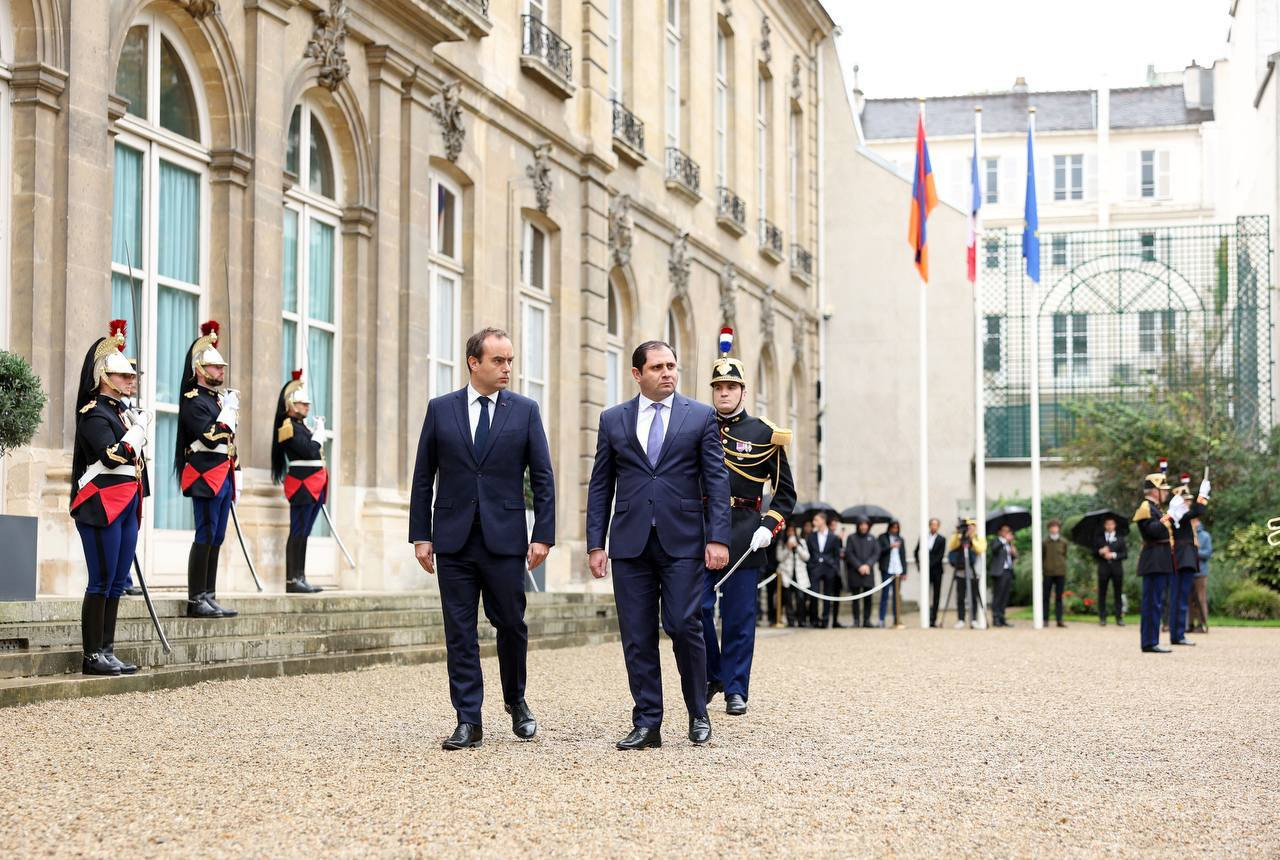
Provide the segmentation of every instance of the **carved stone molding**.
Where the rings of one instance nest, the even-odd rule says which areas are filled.
[[[766,286],[764,293],[761,312],[761,324],[762,344],[773,344],[776,332],[776,318],[774,294],[773,286]]]
[[[463,123],[463,112],[460,98],[461,82],[455,81],[445,85],[439,94],[430,101],[429,110],[440,124],[446,158],[455,163],[461,152],[466,133]]]
[[[304,53],[305,57],[316,60],[319,67],[319,84],[334,92],[349,75],[350,65],[345,55],[345,42],[349,12],[346,0],[330,0],[328,11],[318,11],[314,13],[315,25]]]
[[[692,261],[688,250],[688,231],[678,231],[674,238],[671,247],[668,265],[669,273],[675,298],[687,299],[688,295]]]
[[[792,64],[790,85],[791,99],[799,101],[802,95],[802,88],[801,77],[802,69],[801,60],[799,55],[794,55]]]
[[[543,143],[534,148],[534,164],[526,166],[526,174],[533,181],[538,210],[546,214],[550,206],[552,190],[550,159],[551,143]]]
[[[610,205],[609,214],[609,246],[612,259],[615,265],[626,266],[630,263],[633,237],[633,222],[630,214],[631,196],[625,193],[615,196]]]
[[[732,17],[732,11],[731,0],[721,0],[721,11],[720,13],[726,20]]]
[[[722,325],[731,326],[736,324],[737,307],[736,302],[736,268],[732,262],[728,262],[721,271],[719,287],[720,291],[719,302],[721,321]]]
[[[772,58],[771,45],[770,39],[771,35],[771,26],[769,22],[769,18],[767,15],[762,18],[761,33],[761,51],[764,64],[769,64]]]
[[[794,362],[797,364],[803,365],[805,357],[805,352],[807,336],[806,330],[807,326],[807,321],[803,316],[798,314],[793,323],[793,341],[792,345]]]
[[[197,21],[202,20],[208,17],[220,15],[221,11],[220,9],[219,0],[177,0],[178,4],[184,8]]]

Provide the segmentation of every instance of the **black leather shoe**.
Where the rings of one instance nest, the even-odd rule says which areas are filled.
[[[218,603],[212,593],[207,593],[204,597],[205,602],[211,607],[219,613],[219,617],[225,617],[229,618],[238,616],[238,610],[230,609]]]
[[[726,696],[726,714],[731,715],[744,715],[747,711],[747,704],[745,698],[739,694],[730,694]]]
[[[139,669],[138,665],[120,660],[112,651],[104,651],[101,656],[117,668],[122,675],[129,675],[137,673]]]
[[[125,589],[124,593],[129,596],[141,596],[143,592],[140,586],[133,586]]]
[[[708,703],[714,698],[717,693],[723,693],[724,688],[722,682],[715,680],[711,680],[707,682],[707,691],[706,698]]]
[[[832,621],[832,627],[836,629],[844,629],[849,626],[837,621]]]
[[[1145,653],[1171,653],[1171,649],[1157,645],[1144,647],[1141,650]]]
[[[194,599],[188,601],[186,608],[186,616],[193,618],[219,618],[223,617],[222,613],[211,605],[205,599],[205,595],[201,594]]]
[[[1177,646],[1187,646],[1194,647],[1196,643],[1186,639],[1173,642],[1170,644]]]
[[[323,589],[311,585],[302,579],[291,579],[286,581],[286,593],[299,593],[308,594],[320,592]]]
[[[616,743],[616,750],[639,750],[649,748],[659,748],[663,745],[659,728],[649,728],[637,726],[623,739]]]
[[[537,723],[535,718],[525,701],[521,699],[513,705],[506,705],[505,709],[512,717],[512,728],[515,735],[522,740],[532,740],[537,733]]]
[[[483,731],[481,726],[467,723],[458,723],[452,735],[442,742],[442,750],[455,750],[467,748],[476,748],[482,746],[483,740]]]
[[[711,735],[711,725],[708,717],[704,715],[703,716],[690,718],[689,737],[690,741],[695,745],[704,745],[709,742]]]
[[[82,667],[82,674],[86,675],[109,676],[119,676],[122,672],[100,652],[96,652],[83,656]]]
[[[1125,621],[1122,619],[1117,619],[1117,623],[1116,621],[1117,626],[1121,627],[1126,626]]]

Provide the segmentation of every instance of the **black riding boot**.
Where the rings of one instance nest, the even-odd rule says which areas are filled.
[[[186,609],[186,617],[205,618],[222,618],[222,613],[206,601],[206,572],[211,548],[208,544],[193,543],[189,556],[188,575],[188,601]]]
[[[308,537],[302,536],[291,538],[294,550],[293,555],[294,563],[288,574],[287,591],[291,593],[317,593],[323,590],[306,582],[305,572]]]
[[[205,577],[205,601],[224,617],[236,617],[239,611],[225,607],[216,601],[216,587],[217,571],[221,545],[210,547]]]
[[[102,647],[102,653],[105,658],[119,669],[121,674],[135,674],[139,668],[136,664],[123,661],[114,654],[114,645],[118,611],[120,598],[116,598],[107,598],[105,605]]]
[[[122,671],[102,654],[104,621],[107,600],[105,595],[86,594],[82,606],[82,640],[83,650],[82,673],[88,675],[119,676]]]

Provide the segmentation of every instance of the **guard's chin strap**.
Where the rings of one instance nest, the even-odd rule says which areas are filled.
[[[124,392],[112,383],[108,375],[104,372],[99,377],[100,381],[117,394],[123,399],[127,397]]]

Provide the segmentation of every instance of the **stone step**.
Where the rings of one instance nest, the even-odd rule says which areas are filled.
[[[164,690],[210,681],[278,677],[348,671],[385,666],[406,666],[438,661],[446,658],[443,644],[424,644],[354,652],[317,654],[278,658],[250,659],[221,663],[162,667],[130,676],[99,678],[71,675],[0,679],[0,708],[46,701],[133,692]],[[582,646],[618,640],[615,622],[607,632],[578,632],[532,637],[529,644],[531,650]],[[481,641],[481,655],[493,656],[495,647],[493,641]]]

